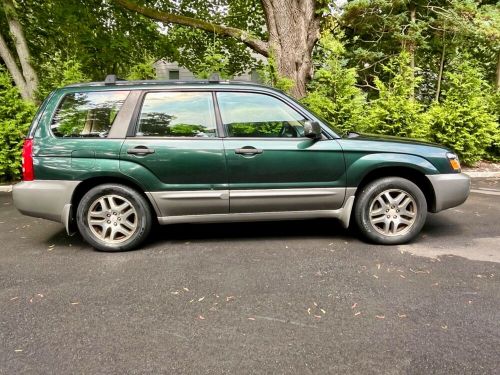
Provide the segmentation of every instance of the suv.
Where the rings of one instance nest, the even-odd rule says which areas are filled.
[[[366,136],[355,133],[343,136],[324,121],[285,94],[261,85],[210,80],[201,82],[117,81],[115,76],[108,76],[105,82],[71,85],[51,93],[38,110],[23,147],[23,182],[16,184],[13,193],[15,206],[23,214],[61,222],[69,233],[77,228],[85,240],[96,249],[107,251],[127,250],[138,247],[146,238],[154,222],[161,224],[323,218],[338,218],[346,229],[352,219],[366,239],[379,244],[400,244],[410,241],[419,233],[426,219],[427,211],[436,212],[464,203],[469,193],[471,180],[461,172],[458,156],[442,146],[398,138]]]

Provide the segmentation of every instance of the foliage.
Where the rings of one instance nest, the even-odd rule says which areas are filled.
[[[39,99],[43,100],[50,92],[57,88],[63,87],[70,84],[88,81],[90,80],[82,71],[82,65],[75,57],[64,60],[60,53],[56,53],[50,60],[41,65],[40,70],[42,73],[42,79],[39,86],[38,95]]]
[[[364,122],[365,96],[361,89],[356,87],[357,79],[356,68],[346,68],[347,61],[345,57],[345,48],[339,39],[329,33],[325,33],[322,37],[316,52],[316,58],[320,63],[315,72],[313,81],[309,86],[309,94],[301,101],[305,104],[312,110],[319,114],[335,127],[343,133],[360,130]]]
[[[259,70],[258,68],[258,73],[261,79],[263,84],[270,86],[287,93],[294,87],[295,83],[291,79],[284,77],[280,76],[278,72],[276,61],[273,55],[271,54],[266,64],[264,64]]]
[[[415,89],[420,80],[419,78],[415,78],[413,70],[409,65],[409,56],[405,51],[398,56],[392,59],[386,64],[382,66],[383,72],[390,77],[386,84],[379,77],[375,78],[375,84],[379,94],[378,98],[370,102],[363,131],[387,135],[420,138],[426,137],[428,133],[427,119],[423,111],[423,106],[415,99],[414,94]]]
[[[155,59],[151,56],[146,55],[143,59],[134,65],[130,67],[128,74],[126,76],[126,80],[141,80],[156,79],[156,72],[154,68]]]
[[[19,92],[12,84],[11,77],[5,70],[1,69],[0,72],[0,174],[0,181],[11,181],[19,178],[21,169],[21,150],[23,139],[27,132],[30,122],[35,110],[34,105],[21,99]]]
[[[454,70],[446,74],[447,86],[442,103],[437,103],[432,106],[429,112],[432,139],[455,150],[465,164],[473,164],[486,156],[487,147],[494,147],[494,142],[498,148],[499,133],[498,120],[494,113],[494,97],[488,93],[490,89],[479,68],[464,59],[462,62],[458,63]]]

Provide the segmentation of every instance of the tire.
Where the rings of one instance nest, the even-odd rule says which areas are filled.
[[[417,185],[407,179],[396,177],[387,177],[373,181],[364,187],[356,200],[354,210],[354,219],[362,235],[371,242],[386,245],[395,245],[409,242],[419,234],[425,222],[427,214],[427,203],[424,195]]]
[[[153,221],[149,204],[143,196],[136,191],[126,186],[118,184],[103,184],[93,188],[84,195],[78,205],[76,216],[78,230],[86,242],[98,250],[110,252],[131,250],[137,248],[147,237],[151,229]]]

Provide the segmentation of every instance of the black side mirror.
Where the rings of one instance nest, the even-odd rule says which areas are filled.
[[[322,137],[322,131],[321,127],[319,123],[315,121],[305,121],[303,126],[304,128],[304,136],[310,138],[314,140],[320,140]]]

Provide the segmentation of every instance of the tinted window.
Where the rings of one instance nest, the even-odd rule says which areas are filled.
[[[65,96],[56,112],[52,122],[51,127],[53,134],[58,137],[106,137],[115,119],[129,92],[127,91],[103,91],[101,92],[86,92],[69,94]]]
[[[303,129],[304,117],[286,104],[275,98],[264,94],[250,93],[221,92],[217,94],[222,120],[230,137],[302,137],[304,133]]]
[[[211,92],[155,92],[146,94],[141,112],[136,135],[141,136],[187,137],[214,137],[216,127],[212,96]]]

